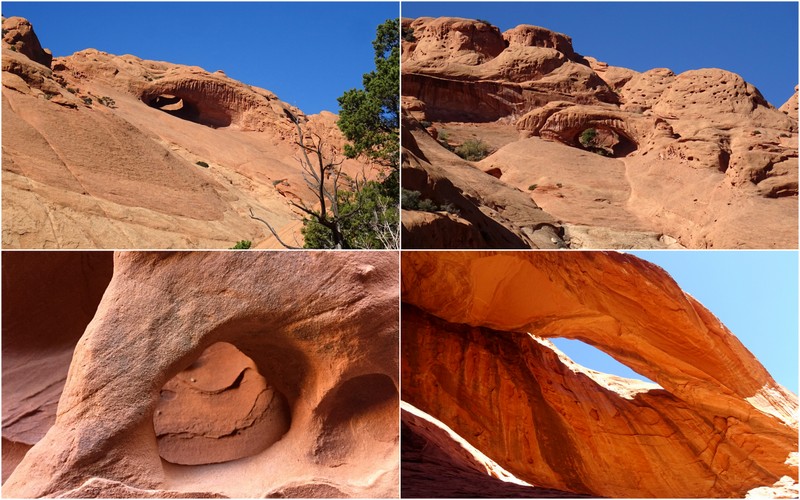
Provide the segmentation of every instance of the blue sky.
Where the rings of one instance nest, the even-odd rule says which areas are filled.
[[[29,19],[43,46],[51,49],[55,56],[65,56],[86,48],[93,48],[114,54],[133,54],[141,58],[202,67],[211,72],[221,69],[231,78],[272,91],[282,100],[297,106],[308,114],[326,110],[338,113],[337,98],[348,89],[362,87],[362,74],[374,69],[373,41],[377,25],[399,14],[397,2],[282,2],[268,3],[246,2],[182,2],[172,3],[150,2],[133,3],[111,2],[2,2],[2,13],[4,17],[19,16]]]
[[[759,360],[779,383],[796,393],[798,389],[798,253],[790,251],[636,251],[630,253],[656,264],[666,270],[680,286],[718,317]],[[566,342],[562,339],[556,339],[555,344],[576,361],[592,369],[624,376],[643,378],[596,349],[576,341]]]
[[[402,17],[447,16],[487,20],[504,31],[520,24],[533,24],[572,36],[574,49],[581,54],[591,56],[610,64],[642,71],[658,67],[667,67],[678,73],[691,69],[708,68],[721,68],[737,73],[757,87],[771,104],[780,107],[793,93],[798,73],[798,2],[511,2],[423,2],[403,1]]]

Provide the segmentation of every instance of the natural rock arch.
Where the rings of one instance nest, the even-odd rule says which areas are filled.
[[[438,418],[506,469],[534,485],[587,494],[616,497],[642,496],[673,497],[743,496],[752,488],[771,485],[784,476],[794,477],[797,469],[786,463],[797,444],[796,396],[782,388],[716,317],[680,289],[662,269],[632,256],[605,252],[551,253],[436,252],[403,254],[403,399]],[[568,366],[542,337],[570,337],[593,345],[664,387],[646,392],[615,388],[605,380]]]

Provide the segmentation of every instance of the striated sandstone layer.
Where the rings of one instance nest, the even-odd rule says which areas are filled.
[[[344,139],[336,126],[336,115],[326,112],[308,117],[270,92],[231,79],[221,72],[87,49],[68,56],[49,60],[26,19],[4,18],[2,98],[3,102],[3,246],[7,248],[229,248],[244,238],[261,247],[280,247],[267,228],[249,216],[250,210],[271,223],[286,242],[302,246],[301,213],[289,202],[316,203],[301,174],[297,131],[291,117],[297,117],[307,135],[313,131],[326,142],[327,154],[341,156]],[[351,175],[377,176],[373,166],[346,159],[342,170]]]
[[[398,495],[398,396],[397,254],[374,252],[311,253],[272,252],[172,253],[119,253],[114,255],[112,275],[100,298],[80,288],[103,277],[84,271],[91,279],[73,279],[77,287],[39,291],[53,304],[65,303],[78,323],[78,309],[69,302],[91,302],[95,308],[81,337],[60,337],[69,331],[24,329],[27,318],[4,299],[3,319],[19,326],[3,339],[4,473],[8,440],[31,445],[3,485],[3,497],[46,497],[389,497]],[[4,370],[46,359],[62,345],[69,372],[60,386],[42,395],[41,410],[28,411],[28,374]],[[46,266],[52,254],[20,253],[10,258],[28,259],[29,267]],[[20,270],[13,280],[21,290],[41,275]],[[110,253],[70,253],[69,257],[92,260],[96,255],[110,265]],[[81,277],[80,272],[59,261],[67,277]],[[58,402],[52,420],[42,420],[37,413],[52,410]],[[33,310],[35,301],[14,299]],[[37,434],[24,440],[32,427]]]
[[[574,493],[532,486],[514,477],[434,418],[402,401],[401,407],[402,449],[401,498],[514,498],[521,497],[544,498],[573,498],[580,495]]]
[[[750,490],[787,481],[797,483],[797,396],[778,385],[748,350],[710,312],[683,291],[662,269],[632,256],[613,253],[560,253],[416,252],[402,256],[402,349],[403,399],[442,422],[516,477],[536,486],[598,496],[619,497],[742,497]],[[598,348],[658,384],[638,382],[583,369],[561,354],[545,337],[562,337],[580,340]]]
[[[403,19],[402,100],[406,118],[403,170],[406,189],[417,190],[441,206],[453,203],[464,212],[463,194],[485,214],[504,230],[514,233],[531,224],[524,211],[509,214],[505,200],[520,197],[549,214],[561,236],[572,248],[797,248],[798,135],[796,94],[778,109],[767,102],[755,87],[737,75],[720,69],[697,69],[677,75],[663,67],[640,73],[576,54],[569,36],[525,24],[503,33],[486,22],[455,18]],[[458,248],[463,238],[442,245],[435,234],[445,223],[410,216],[405,228],[409,245],[416,248]],[[481,139],[489,145],[489,156],[478,162],[465,162],[446,150],[463,144],[466,139]],[[503,240],[473,237],[475,248],[515,248]],[[498,143],[491,140],[498,126],[507,128],[506,139]],[[433,188],[444,178],[454,186],[447,191]],[[465,125],[475,125],[470,136],[459,136]],[[482,191],[473,189],[484,172]],[[428,175],[436,181],[421,183]],[[469,213],[464,218],[475,225]]]

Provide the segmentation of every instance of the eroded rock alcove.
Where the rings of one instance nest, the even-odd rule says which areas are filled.
[[[173,464],[196,465],[223,462],[254,455],[266,449],[280,439],[290,428],[290,415],[285,396],[275,389],[259,372],[254,362],[230,343],[220,342],[208,347],[195,362],[168,381],[160,391],[160,398],[155,410],[154,423],[160,456]]]
[[[761,364],[716,317],[680,288],[663,269],[633,256],[606,252],[413,252],[403,254],[402,295],[402,399],[445,424],[510,473],[536,487],[602,497],[742,497],[754,488],[797,482],[797,396],[776,383]],[[547,340],[548,336],[575,339],[591,344],[659,385],[602,375],[574,364]],[[411,477],[408,484],[423,484]]]
[[[397,254],[375,252],[313,253],[206,253],[122,252],[114,255],[112,275],[81,336],[63,340],[68,354],[63,365],[70,368],[62,389],[46,393],[55,418],[39,425],[40,432],[30,448],[17,451],[19,462],[2,487],[6,497],[235,497],[294,496],[307,497],[398,496],[398,396]],[[3,338],[4,436],[36,420],[38,411],[26,411],[24,374],[6,371],[17,360],[47,359],[51,342],[26,343],[25,338],[38,338],[20,325],[20,334]],[[31,264],[60,273],[58,266],[46,266],[49,253],[33,255]],[[16,321],[17,314],[4,297],[3,321]],[[24,290],[25,274],[17,285]]]

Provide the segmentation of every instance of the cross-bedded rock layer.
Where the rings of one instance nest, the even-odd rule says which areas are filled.
[[[742,496],[755,487],[772,485],[786,476],[797,478],[797,397],[776,383],[746,348],[711,313],[686,293],[660,268],[631,256],[612,253],[404,253],[402,265],[403,328],[402,345],[403,399],[442,421],[509,472],[536,486],[609,497],[711,497]],[[644,384],[599,374],[575,365],[557,351],[544,337],[563,337],[581,340],[602,350],[660,385]]]
[[[114,256],[113,273],[101,298],[90,300],[82,290],[96,279],[75,279],[76,289],[57,287],[49,293],[55,303],[86,300],[95,305],[82,337],[61,338],[62,329],[38,331],[36,321],[27,325],[13,304],[44,313],[25,295],[4,300],[3,319],[18,326],[3,338],[4,464],[7,440],[33,445],[2,486],[4,497],[226,496],[231,497],[296,496],[306,497],[397,496],[398,452],[397,254],[376,252],[310,253],[217,252],[213,253],[119,253]],[[46,393],[38,409],[26,412],[30,385],[24,373],[5,371],[49,356],[56,345],[68,353],[60,366],[70,368],[62,387]],[[30,265],[8,274],[23,291],[28,280],[58,274],[59,268],[46,265],[52,253],[12,255],[12,260],[28,259]],[[69,258],[101,258],[110,265],[110,254],[69,254]],[[69,324],[81,322],[80,308],[68,309]],[[23,272],[41,263],[50,273]],[[38,431],[30,440],[23,439],[29,427]],[[52,412],[50,419],[37,419],[38,412]],[[70,277],[77,272],[65,265]]]

